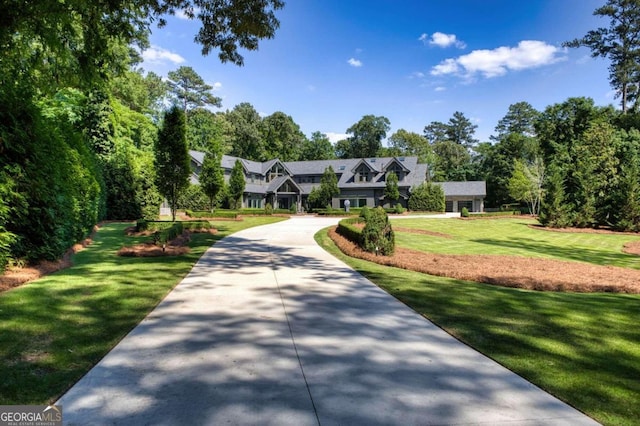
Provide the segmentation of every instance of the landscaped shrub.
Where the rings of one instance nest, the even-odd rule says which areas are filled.
[[[405,212],[405,210],[401,204],[399,203],[395,204],[394,213],[399,214],[401,214]]]
[[[469,212],[467,208],[465,207],[464,206],[461,210],[461,217],[469,217]]]
[[[209,199],[203,191],[201,186],[196,184],[190,184],[180,195],[178,198],[178,209],[187,209],[195,211],[201,211],[209,209],[210,203]]]
[[[337,227],[336,232],[354,243],[360,246],[362,245],[362,228],[354,225],[364,223],[364,219],[360,217],[350,218],[344,219],[339,222]]]
[[[238,215],[238,211],[232,210],[217,209],[213,212],[207,210],[205,211],[198,211],[186,210],[185,213],[188,216],[194,218],[227,218],[235,219]]]
[[[156,245],[163,245],[176,238],[183,233],[184,229],[182,222],[173,222],[173,223],[170,227],[156,231],[153,236],[153,240]]]
[[[265,208],[265,214],[268,215],[272,215],[273,213],[273,208],[271,204],[270,203],[266,203]]]
[[[203,220],[197,220],[195,221],[184,221],[180,222],[182,225],[184,230],[188,230],[192,231],[197,230],[207,230],[213,228],[213,227],[209,221]]]
[[[445,211],[445,197],[443,189],[440,185],[433,184],[430,182],[425,182],[420,185],[412,189],[408,204],[409,209],[413,211],[420,211],[443,212]]]
[[[0,161],[3,171],[8,171],[12,181],[11,198],[3,200],[11,215],[4,217],[3,229],[17,237],[11,242],[10,257],[28,260],[55,260],[76,242],[84,238],[98,221],[104,217],[105,209],[104,183],[93,153],[89,149],[82,134],[67,115],[68,109],[36,102],[30,87],[13,84],[5,84],[0,91]],[[10,243],[5,234],[4,243]]]
[[[380,255],[392,255],[395,249],[395,237],[388,217],[383,208],[379,207],[372,210],[368,216],[365,226],[362,232],[362,248],[366,251]]]
[[[369,215],[371,210],[369,207],[365,206],[361,209],[359,216],[360,217],[366,220]]]

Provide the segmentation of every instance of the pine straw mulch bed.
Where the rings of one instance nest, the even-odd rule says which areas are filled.
[[[74,245],[64,254],[62,258],[55,261],[41,261],[36,264],[23,267],[10,267],[2,274],[0,274],[0,292],[11,289],[35,280],[44,276],[72,266],[71,256],[78,252],[93,242],[93,238],[100,225],[95,226],[91,235],[84,240]],[[124,247],[119,250],[117,254],[121,256],[149,257],[168,256],[175,256],[191,252],[188,246],[191,232],[208,232],[214,234],[218,231],[215,229],[198,230],[185,231],[182,235],[168,243],[163,251],[161,246],[157,246],[151,243],[141,244],[129,247]],[[134,236],[147,236],[153,234],[150,230],[138,233],[134,232],[135,227],[131,227],[126,230],[127,235]]]
[[[186,254],[190,252],[188,245],[191,233],[203,233],[207,232],[213,234],[217,233],[217,229],[201,229],[199,230],[186,230],[179,236],[169,242],[163,247],[150,242],[139,244],[132,246],[125,246],[118,250],[117,255],[129,257],[149,257],[176,256]],[[127,235],[134,236],[141,236],[154,234],[152,231],[135,232],[135,227],[131,227],[126,230]]]
[[[72,266],[71,258],[73,255],[86,247],[93,242],[94,237],[101,224],[94,226],[91,234],[83,240],[75,244],[69,249],[65,253],[61,258],[55,261],[41,261],[35,264],[21,267],[15,266],[7,268],[4,273],[0,274],[0,292],[5,291],[37,279],[41,277]]]
[[[394,256],[378,256],[364,251],[355,244],[338,234],[335,227],[330,229],[329,236],[344,254],[383,265],[411,270],[427,274],[508,287],[542,291],[593,292],[602,292],[640,294],[640,271],[618,267],[593,265],[583,263],[512,256],[484,255],[455,255],[433,254],[397,247]]]

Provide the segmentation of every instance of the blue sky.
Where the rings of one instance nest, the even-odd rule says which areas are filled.
[[[249,102],[264,116],[280,110],[291,116],[308,137],[314,130],[328,134],[334,141],[344,136],[345,130],[366,114],[381,115],[390,119],[392,133],[401,128],[422,134],[423,128],[432,121],[448,121],[455,111],[461,111],[478,126],[476,137],[487,142],[499,119],[505,115],[510,104],[526,100],[539,110],[573,96],[589,96],[599,105],[616,104],[608,80],[608,60],[591,58],[588,49],[563,49],[561,44],[609,22],[592,14],[605,0],[414,0],[288,0],[285,8],[277,13],[281,25],[274,39],[262,41],[258,51],[244,53],[245,65],[221,64],[216,54],[202,57],[199,46],[193,42],[199,23],[176,16],[170,18],[166,27],[153,30],[150,49],[144,53],[143,68],[164,75],[182,65],[193,67],[222,97],[222,110],[232,109],[238,103]]]

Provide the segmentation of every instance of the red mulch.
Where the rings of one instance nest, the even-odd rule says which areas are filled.
[[[388,266],[406,269],[433,275],[509,287],[545,291],[594,292],[604,292],[640,294],[640,271],[618,267],[593,265],[584,263],[512,256],[476,255],[455,255],[433,254],[398,247],[393,256],[378,256],[364,251],[355,244],[336,233],[334,228],[329,231],[330,237],[346,255]]]
[[[72,264],[71,259],[72,255],[80,251],[92,243],[95,234],[100,225],[96,225],[89,237],[80,242],[75,244],[69,249],[65,253],[62,258],[55,261],[42,261],[35,264],[22,267],[10,267],[2,274],[0,274],[0,292],[19,286],[23,284],[37,279],[41,277],[71,266]]]

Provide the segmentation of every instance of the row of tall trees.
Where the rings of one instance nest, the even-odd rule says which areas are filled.
[[[220,101],[211,96],[197,96],[201,83],[185,69],[170,77],[170,87],[159,76],[136,69],[140,50],[148,47],[148,35],[153,23],[164,26],[166,16],[181,11],[202,24],[195,38],[205,55],[217,51],[220,61],[243,64],[242,50],[256,50],[261,39],[272,37],[279,24],[274,12],[283,7],[282,0],[170,0],[100,1],[68,0],[61,2],[34,0],[17,6],[13,0],[0,0],[0,174],[0,271],[13,260],[55,259],[90,230],[101,218],[128,219],[156,215],[161,199],[155,152],[158,140],[158,130],[163,124],[167,90],[175,95],[194,120],[199,118],[195,110]],[[211,139],[192,128],[191,139]]]

